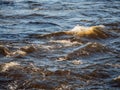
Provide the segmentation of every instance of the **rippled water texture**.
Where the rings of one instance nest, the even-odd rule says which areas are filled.
[[[1,0],[0,3],[0,89],[3,90],[109,90],[120,90],[120,0]]]

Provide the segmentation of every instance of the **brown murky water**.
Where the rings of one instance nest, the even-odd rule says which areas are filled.
[[[120,0],[103,0],[99,1],[93,0],[38,0],[2,0],[0,3],[0,89],[3,90],[109,90],[120,90],[120,20],[119,14],[120,12]]]

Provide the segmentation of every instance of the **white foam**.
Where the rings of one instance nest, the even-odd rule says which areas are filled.
[[[77,32],[80,31],[78,32],[82,31],[89,30],[90,27],[80,26],[81,25],[77,25],[71,30],[69,30],[73,32]],[[103,25],[98,25],[98,27],[105,28],[105,26]]]
[[[88,30],[89,27],[87,27],[78,25],[76,26],[71,30],[69,31],[76,32],[81,31]]]
[[[3,64],[1,68],[3,69],[0,71],[4,72],[8,70],[8,69],[13,67],[16,66],[21,65],[17,62],[11,62]]]

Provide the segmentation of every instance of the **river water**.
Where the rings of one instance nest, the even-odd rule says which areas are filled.
[[[120,0],[1,0],[0,3],[0,89],[3,90],[119,90],[120,88]]]

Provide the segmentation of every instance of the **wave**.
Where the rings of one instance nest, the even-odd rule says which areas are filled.
[[[5,47],[2,45],[0,45],[0,54],[5,55],[5,56],[9,54],[10,52],[10,50],[6,47]]]
[[[30,46],[26,46],[22,47],[19,49],[15,51],[11,51],[6,47],[2,45],[0,45],[0,54],[8,57],[21,57],[25,56],[29,53],[31,53],[35,51],[36,51],[36,47],[32,45]]]
[[[32,37],[37,38],[43,38],[54,37],[63,36],[67,36],[82,37],[86,38],[99,39],[104,39],[108,38],[112,36],[106,29],[105,31],[105,27],[103,25],[95,26],[87,27],[76,25],[78,26],[76,26],[71,30],[61,32],[57,32],[43,35],[36,35],[38,34],[34,35],[31,35]]]
[[[24,19],[37,17],[44,17],[46,15],[42,14],[33,13],[31,14],[27,14],[23,15],[25,14],[21,15],[17,14],[18,15],[0,15],[0,18],[5,19],[23,19],[24,17]]]
[[[102,54],[110,52],[111,50],[107,47],[99,43],[88,43],[84,45],[79,47],[79,48],[76,49],[71,52],[66,56],[65,55],[65,59],[70,60],[68,59],[73,59],[83,57],[91,56],[99,54],[103,55]]]
[[[43,25],[45,24],[46,25],[56,26],[60,26],[58,24],[50,22],[28,22],[28,24],[40,25],[44,24]]]
[[[59,78],[60,75],[65,76],[69,75],[70,71],[66,70],[57,70],[54,72],[47,70],[43,70],[45,69],[35,67],[34,64],[31,63],[26,66],[22,65],[17,62],[7,62],[9,63],[0,64],[0,77],[1,75],[2,79],[0,79],[0,81],[3,81],[0,83],[4,84],[2,88],[3,90],[3,88],[6,89],[13,90],[10,88],[19,89],[45,89],[49,90],[50,89],[55,90],[55,88],[57,88],[61,87],[64,88],[61,85],[58,84],[61,82],[57,81],[54,77],[53,79],[56,81],[51,83],[50,80],[43,80],[48,78],[46,77],[49,76],[54,76],[55,74],[56,78]],[[35,78],[32,76],[35,75]],[[39,79],[37,77],[38,75]],[[52,81],[52,78],[51,79]],[[41,81],[38,81],[39,80]],[[61,83],[62,85],[62,82]]]
[[[83,71],[78,69],[79,70],[70,69],[72,70],[59,70],[51,71],[47,69],[41,67],[37,67],[32,63],[27,64],[29,65],[22,65],[21,63],[15,62],[6,62],[8,63],[0,64],[0,75],[2,79],[0,79],[0,83],[1,82],[3,86],[2,88],[12,90],[11,88],[17,89],[43,89],[50,90],[48,89],[54,90],[58,90],[62,88],[64,90],[74,90],[74,88],[81,88],[81,85],[83,89],[84,88],[89,85],[94,84],[93,86],[100,88],[99,87],[103,86],[103,83],[107,84],[108,83],[108,79],[107,81],[105,80],[111,77],[111,76],[110,72],[105,69],[101,68],[94,68],[93,70],[89,70],[89,72],[86,68],[83,73]],[[116,78],[112,80],[115,82],[119,87],[119,77]],[[77,80],[77,84],[80,86],[76,86],[76,82]],[[101,82],[101,78],[102,80],[102,85]],[[84,83],[88,82],[87,83],[87,84]],[[97,67],[99,66],[98,64]],[[97,83],[97,85],[95,84]],[[97,82],[96,81],[97,79]],[[98,83],[99,82],[101,83]],[[84,85],[86,86],[83,86]]]
[[[89,27],[79,26],[80,25],[76,26],[71,30],[67,32],[65,32],[69,35],[73,35],[81,37],[85,37],[94,38],[106,38],[110,36],[110,35],[105,32],[105,27],[101,25],[102,26],[95,26]]]
[[[115,78],[112,78],[114,79],[110,81],[112,82],[110,82],[112,86],[116,87],[120,87],[120,76],[119,76]]]
[[[16,66],[21,65],[16,62],[8,62],[10,63],[5,63],[0,66],[1,71],[0,69],[0,71],[3,72],[4,72],[10,69],[10,68],[14,68]]]

